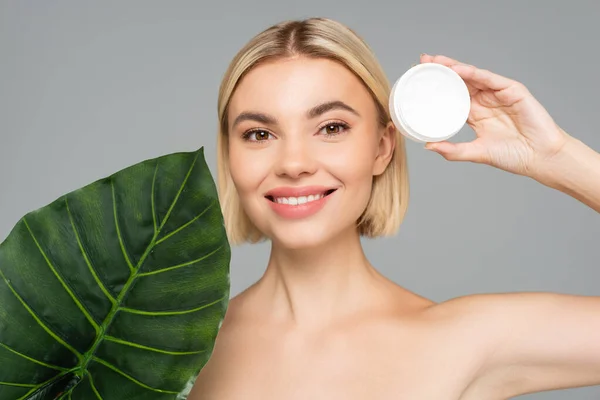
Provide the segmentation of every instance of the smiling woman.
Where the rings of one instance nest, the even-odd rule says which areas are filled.
[[[502,399],[530,392],[600,383],[600,303],[599,299],[549,294],[482,295],[467,296],[439,304],[408,291],[380,274],[364,255],[360,237],[378,237],[396,234],[408,206],[408,175],[404,142],[388,113],[390,86],[368,45],[351,30],[338,22],[321,18],[280,23],[258,34],[235,56],[224,77],[219,94],[218,170],[219,192],[227,233],[232,243],[271,241],[271,254],[262,279],[231,300],[212,355],[196,381],[189,399],[422,399],[441,400]],[[468,122],[479,138],[471,143],[455,144],[444,142],[426,145],[447,159],[484,163],[528,177],[568,193],[600,212],[600,155],[559,128],[522,84],[442,56],[421,55],[421,62],[436,62],[454,69],[467,84],[472,103]]]
[[[390,86],[381,67],[366,44],[341,23],[323,19],[312,19],[303,23],[293,22],[285,23],[264,31],[247,44],[233,60],[222,82],[219,97],[220,132],[218,138],[220,195],[230,239],[234,243],[259,241],[269,234],[255,225],[250,214],[254,209],[246,209],[243,203],[249,200],[239,192],[245,189],[234,185],[236,173],[241,169],[249,173],[258,171],[262,164],[268,171],[277,166],[264,164],[284,161],[298,165],[304,154],[313,153],[315,159],[325,158],[350,173],[348,161],[353,158],[375,164],[370,167],[378,172],[364,170],[361,177],[367,185],[366,190],[361,190],[363,201],[370,201],[369,207],[353,202],[362,215],[342,214],[347,218],[357,217],[360,234],[371,237],[395,234],[408,205],[408,177],[403,139],[392,126],[387,104],[390,91]],[[319,176],[310,178],[308,184],[327,184],[340,185],[339,180],[332,177]],[[368,165],[354,163],[356,168],[368,168]],[[246,157],[254,157],[264,161],[261,165],[254,159]],[[346,210],[336,207],[340,214]],[[275,187],[261,187],[269,191]],[[276,186],[282,182],[267,183]],[[299,128],[304,134],[297,135]]]

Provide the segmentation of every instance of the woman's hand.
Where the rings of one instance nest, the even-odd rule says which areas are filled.
[[[537,179],[536,175],[543,166],[556,157],[570,139],[569,135],[559,127],[541,104],[535,99],[524,85],[516,81],[473,66],[463,64],[457,61],[441,55],[433,56],[422,53],[420,61],[438,63],[451,68],[460,75],[467,85],[471,96],[471,109],[467,124],[475,131],[477,138],[470,142],[463,143],[439,142],[426,144],[426,148],[437,152],[447,159],[454,161],[468,161],[487,164],[516,174],[528,176]]]

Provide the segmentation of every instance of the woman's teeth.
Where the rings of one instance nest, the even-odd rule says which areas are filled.
[[[299,205],[318,200],[324,197],[324,194],[316,194],[318,195],[313,195],[297,197],[278,197],[274,198],[274,202],[281,204]]]

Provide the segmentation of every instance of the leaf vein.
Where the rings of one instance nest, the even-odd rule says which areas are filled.
[[[124,372],[115,366],[97,357],[93,357],[93,360],[101,364],[119,374],[135,383],[140,386],[152,391],[162,393],[174,394],[178,394],[179,392],[165,390],[154,388],[145,384],[128,374]]]
[[[87,376],[89,379],[92,390],[96,396],[98,400],[103,400],[103,399],[96,387],[95,387],[93,379],[91,374],[87,372]]]
[[[87,309],[83,304],[81,300],[76,296],[72,288],[67,284],[63,278],[58,272],[41,247],[29,225],[26,219],[24,217],[23,221],[29,232],[39,251],[45,260],[48,266],[68,294],[72,299],[76,305],[81,311],[96,331],[98,334],[99,328],[97,323],[89,313]]]
[[[183,352],[179,351],[172,351],[155,348],[128,341],[127,341],[110,336],[105,336],[104,340],[110,341],[124,345],[154,352],[171,355],[189,355],[198,354],[206,352],[206,350],[192,351]]]
[[[218,248],[207,254],[197,259],[184,263],[169,267],[164,268],[157,270],[138,274],[138,277],[153,275],[166,272],[172,270],[188,266],[196,263],[208,258],[216,253],[224,247],[220,245]]]
[[[10,382],[6,382],[0,381],[0,385],[7,386],[19,387],[23,387],[30,388],[37,387],[37,385],[33,384],[16,383]]]
[[[82,359],[82,355],[75,349],[67,343],[48,327],[46,325],[41,319],[22,298],[16,291],[12,286],[6,277],[0,269],[0,274],[7,285],[11,291],[29,313],[44,330],[57,341],[76,355],[78,359]]]
[[[131,273],[133,273],[134,268],[132,263],[128,255],[125,247],[118,220],[117,206],[116,201],[115,189],[114,184],[114,180],[111,180],[111,186],[113,206],[113,211],[116,231],[122,253]]]
[[[154,316],[167,316],[188,314],[196,312],[202,310],[219,303],[223,301],[226,298],[224,297],[217,300],[207,304],[197,307],[193,309],[177,311],[156,311],[156,312],[140,310],[123,307],[119,309],[124,312],[141,315]]]
[[[23,396],[16,400],[26,400],[30,399],[30,395],[46,385],[51,382],[59,379],[63,376],[72,371],[72,370],[73,369],[62,372],[62,373],[36,385],[29,391]]]
[[[197,161],[200,152],[198,151],[178,191],[167,212],[164,219],[161,224],[155,236],[154,240],[150,243],[149,248],[147,251],[152,248],[156,245],[156,238],[168,220],[172,211],[177,203],[180,196],[184,189]],[[140,261],[136,267],[139,269],[144,259],[140,259]]]
[[[9,351],[9,352],[13,353],[34,363],[44,366],[48,368],[57,370],[62,371],[67,371],[67,369],[53,365],[42,362],[19,352],[13,349],[7,345],[3,343],[0,342],[0,347],[2,347]]]
[[[153,221],[154,229],[155,234],[157,231],[157,218],[155,206],[155,184],[158,168],[159,163],[157,159],[153,178],[152,182],[151,197],[151,205]]]
[[[156,241],[155,245],[159,244],[181,231],[201,217],[204,214],[216,203],[216,200],[213,200],[201,213],[194,217],[194,218],[175,230],[171,232],[162,238]]]
[[[98,285],[101,290],[109,300],[113,304],[115,300],[103,283],[100,279],[95,269],[92,265],[88,255],[83,246],[79,235],[76,228],[72,214],[69,207],[68,201],[65,195],[65,202],[72,229],[76,238],[80,251],[94,279]]]

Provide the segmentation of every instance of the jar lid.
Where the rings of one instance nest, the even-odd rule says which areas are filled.
[[[422,63],[411,68],[398,79],[391,90],[389,105],[392,119],[398,130],[405,136],[417,142],[437,142],[446,140],[459,132],[467,121],[470,111],[470,97],[467,86],[461,77],[452,69],[443,65],[435,63]]]

